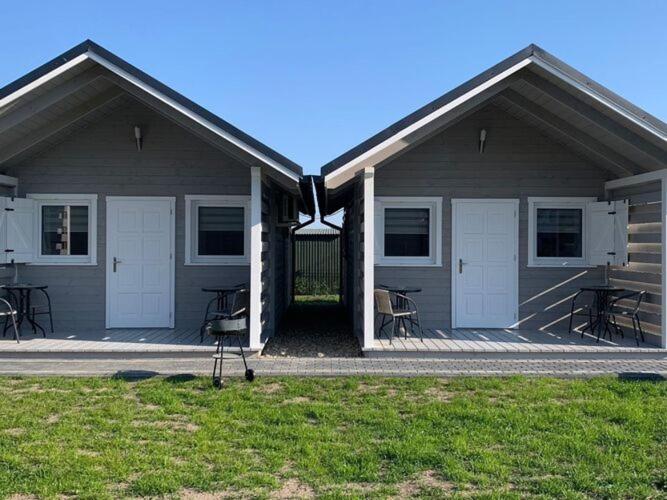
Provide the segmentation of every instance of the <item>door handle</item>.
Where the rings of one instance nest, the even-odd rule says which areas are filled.
[[[116,273],[117,269],[117,264],[121,263],[123,262],[119,260],[115,257],[113,257],[113,272]]]
[[[463,268],[464,263],[463,263],[462,259],[460,259],[458,260],[459,268],[459,274],[462,274]]]

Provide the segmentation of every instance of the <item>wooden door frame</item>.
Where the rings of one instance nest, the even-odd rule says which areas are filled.
[[[169,328],[175,328],[175,237],[176,197],[148,196],[107,196],[105,203],[106,237],[105,246],[105,278],[106,282],[105,287],[106,291],[105,296],[105,328],[111,328],[110,313],[110,303],[111,267],[109,247],[110,237],[110,226],[109,222],[111,213],[109,209],[110,202],[119,201],[168,201],[170,208],[170,253],[171,257],[170,274],[170,288],[169,292],[170,298],[169,302],[170,306]]]
[[[451,257],[451,266],[450,270],[451,274],[451,322],[452,328],[458,328],[456,311],[457,303],[456,283],[457,233],[457,209],[460,204],[467,203],[513,203],[515,212],[514,235],[513,240],[515,244],[515,272],[513,273],[514,301],[514,315],[516,322],[511,326],[514,328],[518,325],[519,311],[519,214],[520,200],[512,198],[451,198],[452,207],[451,220],[452,224],[451,231],[450,251]]]

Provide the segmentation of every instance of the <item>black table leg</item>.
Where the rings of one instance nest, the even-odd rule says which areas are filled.
[[[32,318],[30,314],[31,300],[31,290],[27,289],[25,295],[25,310],[24,314],[28,322],[32,326],[33,334],[37,334],[37,328],[41,331],[44,338],[46,338],[46,333],[44,329]]]

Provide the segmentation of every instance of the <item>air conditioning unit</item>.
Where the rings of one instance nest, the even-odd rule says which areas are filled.
[[[279,216],[279,222],[282,224],[294,224],[299,222],[299,215],[298,204],[296,198],[292,196],[287,194],[283,194],[281,201],[280,211]]]

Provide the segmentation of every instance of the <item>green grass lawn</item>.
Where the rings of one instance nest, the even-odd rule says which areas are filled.
[[[667,497],[667,382],[623,381],[614,379],[566,380],[522,378],[416,379],[351,378],[330,379],[260,378],[253,384],[233,379],[221,392],[211,388],[209,379],[181,377],[133,382],[117,379],[78,379],[64,378],[0,379],[0,498],[13,495],[103,497],[152,496],[207,498],[198,492],[237,497],[306,497],[345,498],[430,496],[501,497]]]

